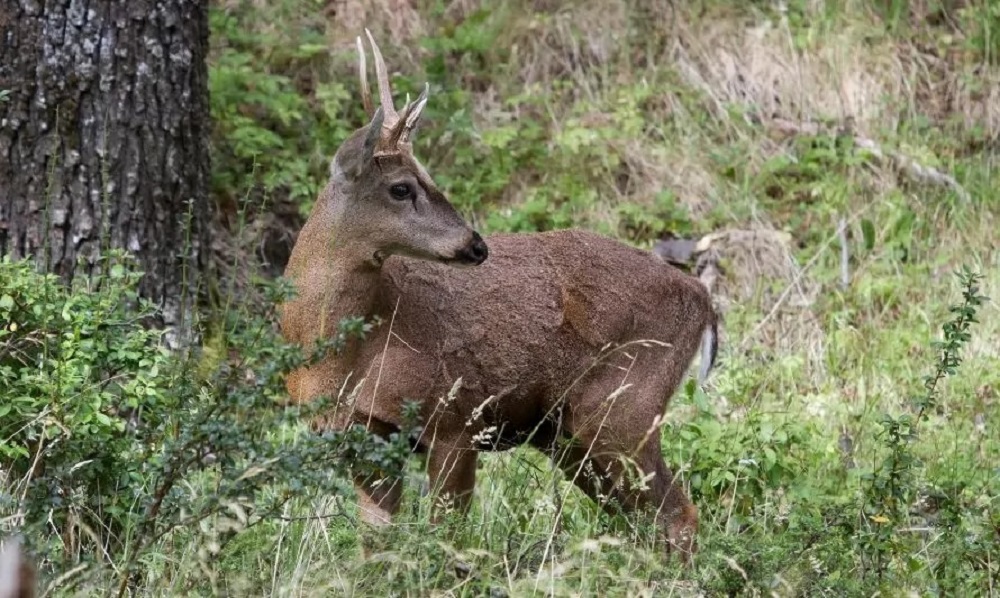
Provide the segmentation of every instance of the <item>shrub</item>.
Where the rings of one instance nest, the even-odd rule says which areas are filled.
[[[0,407],[0,451],[10,478],[1,490],[3,511],[15,515],[40,554],[52,560],[50,572],[63,572],[84,554],[99,554],[117,569],[121,589],[138,583],[139,560],[152,545],[176,532],[193,538],[207,557],[218,553],[238,531],[280,516],[286,503],[307,495],[337,496],[350,489],[345,466],[350,462],[358,473],[399,471],[409,454],[409,428],[385,441],[369,436],[361,426],[340,433],[306,431],[301,423],[330,402],[322,400],[308,406],[282,406],[284,375],[294,367],[342,349],[348,337],[366,335],[373,324],[356,318],[342,321],[338,334],[306,359],[298,348],[283,343],[274,331],[275,309],[254,313],[233,309],[224,314],[221,352],[167,354],[158,341],[161,334],[140,325],[154,308],[135,299],[139,273],[125,255],[113,252],[102,259],[102,275],[64,287],[55,276],[36,273],[29,262],[0,261],[0,380],[6,400]],[[289,287],[280,281],[259,284],[269,306],[276,306],[288,297]]]

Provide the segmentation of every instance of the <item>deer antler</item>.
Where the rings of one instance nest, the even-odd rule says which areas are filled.
[[[356,39],[356,43],[359,56],[359,73],[362,95],[363,106],[368,117],[372,118],[374,115],[371,92],[368,81],[367,73],[366,55],[360,35]]]
[[[380,50],[370,31],[366,27],[365,32],[372,48],[375,64],[376,76],[382,113],[381,132],[374,151],[374,157],[397,154],[409,145],[411,136],[428,101],[429,87],[426,83],[422,92],[415,102],[411,103],[408,98],[401,113],[396,111],[392,98],[392,93],[384,60]],[[361,36],[356,39],[359,56],[359,74],[362,91],[362,100],[366,113],[370,118],[374,118],[375,112],[367,76],[367,64]]]
[[[376,75],[381,103],[385,116],[383,127],[389,129],[395,126],[399,120],[399,116],[394,107],[387,71],[382,54],[370,31],[366,27],[365,31],[371,45],[375,62]]]

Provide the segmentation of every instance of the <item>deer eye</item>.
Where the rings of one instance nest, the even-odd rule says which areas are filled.
[[[412,194],[412,190],[410,185],[405,183],[400,183],[390,186],[390,193],[394,199],[403,200],[409,198]]]

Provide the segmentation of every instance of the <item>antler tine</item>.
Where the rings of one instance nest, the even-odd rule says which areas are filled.
[[[379,90],[380,99],[385,113],[385,124],[390,126],[395,125],[398,115],[394,107],[386,67],[381,53],[370,31],[366,27],[365,31],[372,47],[375,63],[376,73]]]
[[[359,56],[359,74],[362,94],[362,98],[364,109],[368,117],[371,118],[374,112],[370,87],[368,81],[367,75],[366,54],[361,37],[359,35],[356,39],[356,43]]]
[[[415,102],[405,115],[404,118],[405,123],[403,128],[402,141],[408,142],[411,134],[415,128],[424,109],[428,101],[429,95],[429,84],[425,83],[424,89],[418,97]]]
[[[408,103],[401,115],[400,120],[392,130],[389,136],[389,143],[393,144],[402,143],[409,143],[410,137],[418,122],[422,112],[428,100],[429,89],[429,85],[425,83],[424,89],[413,104]]]

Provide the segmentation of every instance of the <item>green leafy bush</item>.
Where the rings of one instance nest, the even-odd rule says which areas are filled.
[[[168,356],[157,344],[160,333],[142,328],[140,319],[153,313],[149,304],[137,303],[135,289],[141,274],[130,269],[123,254],[110,254],[102,263],[104,274],[66,289],[56,275],[36,273],[29,261],[13,262],[7,257],[0,264],[0,390],[0,454],[13,476],[23,478],[29,489],[28,518],[40,522],[51,516],[53,525],[61,529],[72,521],[99,529],[110,523],[89,521],[97,513],[116,520],[131,509],[142,482],[142,455],[155,447],[142,447],[133,429],[139,418],[144,427],[161,427],[177,405],[175,398],[165,393]],[[121,533],[120,525],[112,525],[115,534]]]
[[[861,512],[864,520],[858,528],[856,536],[867,558],[867,568],[881,581],[891,570],[895,561],[908,561],[909,567],[922,567],[922,563],[914,560],[915,536],[900,531],[911,523],[915,506],[925,491],[924,466],[916,451],[921,426],[926,426],[930,413],[940,407],[940,388],[945,378],[955,375],[962,361],[961,350],[971,339],[970,327],[977,322],[977,312],[987,299],[980,294],[980,276],[964,268],[958,274],[962,287],[962,302],[951,307],[952,318],[942,326],[943,339],[932,344],[937,357],[933,372],[924,377],[922,392],[912,399],[911,412],[898,415],[885,413],[879,421],[880,429],[877,436],[884,454],[871,470],[863,475]],[[953,548],[968,543],[963,551],[946,555],[946,560],[970,558],[967,550],[972,549],[976,559],[980,554],[973,547],[986,538],[966,535],[957,545],[955,533],[969,533],[968,510],[954,508],[962,493],[959,487],[948,493],[937,493],[945,504],[944,515],[947,522],[942,526],[942,535]]]
[[[780,414],[767,414],[751,409],[744,420],[734,422],[721,422],[704,393],[690,385],[686,389],[697,410],[694,417],[665,431],[667,462],[683,464],[684,474],[696,502],[712,506],[736,528],[743,526],[763,503],[774,498],[777,492],[786,491],[800,480],[805,469],[816,462],[808,439],[815,433],[810,424],[790,420]]]
[[[338,496],[350,490],[347,466],[359,473],[391,473],[402,468],[410,452],[410,427],[386,440],[372,438],[361,426],[343,432],[307,431],[302,424],[331,403],[325,399],[304,407],[285,405],[284,375],[291,369],[342,349],[348,338],[367,334],[373,324],[351,318],[340,323],[339,332],[306,358],[299,348],[283,343],[274,330],[275,309],[252,313],[235,307],[224,315],[222,345],[214,354],[167,353],[159,342],[160,333],[143,327],[141,319],[154,313],[152,306],[134,299],[140,273],[125,255],[113,253],[102,259],[102,274],[67,288],[53,275],[36,274],[30,262],[0,261],[0,387],[5,400],[0,406],[0,457],[15,479],[0,487],[0,508],[18,522],[39,553],[51,559],[50,571],[61,573],[81,555],[97,550],[116,571],[122,588],[139,583],[139,563],[151,546],[176,533],[194,539],[209,558],[242,530],[281,515],[287,503],[313,495]],[[279,280],[257,288],[271,307],[288,298],[290,288]],[[415,427],[416,409],[407,412]]]
[[[331,69],[320,21],[304,21],[294,30],[259,31],[248,24],[260,18],[247,3],[227,8],[214,7],[210,13],[213,32],[213,57],[209,70],[210,101],[213,120],[213,187],[217,197],[224,201],[233,200],[235,193],[244,194],[247,190],[287,199],[307,211],[326,178],[329,159],[336,147],[362,120],[354,80],[326,80],[319,75]]]

